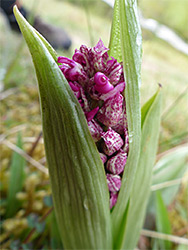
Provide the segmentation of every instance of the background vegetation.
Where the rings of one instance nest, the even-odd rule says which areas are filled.
[[[0,14],[0,45],[1,49],[0,70],[0,86],[2,90],[0,94],[1,104],[0,108],[1,116],[0,140],[1,162],[1,174],[0,178],[1,202],[0,212],[2,217],[0,242],[2,249],[17,249],[21,247],[25,249],[56,249],[62,247],[60,242],[53,212],[48,176],[45,172],[45,159],[43,143],[41,135],[41,119],[35,73],[27,47],[21,36],[11,31],[4,16]],[[188,60],[187,56],[177,51],[168,44],[156,37],[148,31],[143,30],[143,53],[141,94],[142,104],[155,92],[158,83],[162,84],[164,93],[162,122],[159,145],[159,154],[157,159],[161,158],[161,152],[164,156],[170,151],[175,154],[176,150],[187,141],[188,133],[187,129],[188,115],[187,111],[188,89]],[[59,55],[71,56],[75,48],[79,48],[82,43],[91,46],[95,45],[100,37],[108,47],[112,14],[112,9],[100,0],[90,1],[39,0],[22,1],[27,9],[50,23],[66,29],[73,42],[70,52],[58,51]],[[140,0],[138,3],[144,17],[154,19],[172,28],[184,39],[188,40],[187,24],[188,18],[186,11],[188,7],[188,2],[183,0],[162,0],[158,1]],[[181,182],[178,193],[168,206],[168,214],[171,227],[171,234],[185,237],[188,231],[187,226],[187,187],[185,183]],[[140,249],[150,249],[152,244],[156,246],[156,241],[151,241],[145,237],[140,240]],[[175,160],[184,159],[182,165],[186,165],[188,158],[179,154]],[[175,180],[182,176],[174,176]],[[161,199],[158,195],[158,205]],[[169,246],[175,249],[177,245]],[[162,232],[167,233],[165,228]],[[173,162],[169,163],[173,166]]]

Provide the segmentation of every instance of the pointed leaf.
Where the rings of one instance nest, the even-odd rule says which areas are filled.
[[[108,189],[103,165],[95,144],[90,134],[85,117],[80,105],[59,68],[43,42],[21,15],[15,7],[14,12],[21,30],[30,50],[33,60],[38,80],[42,115],[43,130],[46,154],[49,168],[55,211],[64,247],[69,249],[73,248],[78,249],[88,248],[89,249],[111,248],[111,227]]]
[[[122,228],[123,219],[129,198],[138,162],[140,149],[141,133],[141,125],[140,102],[140,93],[139,88],[141,80],[140,76],[141,64],[141,32],[139,23],[137,15],[137,5],[136,0],[132,1],[116,0],[114,13],[115,19],[118,14],[115,12],[119,13],[120,25],[117,23],[120,27],[120,38],[117,35],[116,44],[119,49],[119,45],[117,44],[118,38],[121,47],[124,69],[124,73],[126,81],[125,98],[126,96],[126,108],[128,124],[129,136],[129,153],[125,170],[123,176],[122,183],[117,203],[112,213],[113,233],[115,246],[119,244],[118,242],[119,232],[120,228]],[[118,27],[113,29],[118,31]],[[110,55],[113,56],[112,50]],[[112,41],[111,47],[113,45]],[[111,39],[113,42],[113,38]]]
[[[130,197],[130,202],[129,209],[127,217],[124,238],[124,242],[121,246],[121,249],[133,249],[136,247],[138,239],[139,239],[140,231],[142,228],[145,216],[146,208],[149,196],[152,177],[152,172],[156,156],[158,141],[160,124],[161,112],[161,94],[159,89],[155,95],[155,98],[152,97],[148,102],[150,105],[143,124],[142,131],[141,149],[138,166],[133,186]]]

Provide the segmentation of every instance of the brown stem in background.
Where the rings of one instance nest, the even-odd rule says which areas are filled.
[[[31,156],[32,156],[34,151],[38,144],[42,136],[42,131],[41,131],[35,141],[32,145],[31,149],[28,151],[28,155]]]

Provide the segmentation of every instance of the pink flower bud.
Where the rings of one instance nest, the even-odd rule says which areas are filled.
[[[124,134],[124,130],[127,129],[128,125],[127,124],[127,117],[126,113],[125,102],[123,104],[123,110],[120,116],[120,118],[118,122],[115,126],[112,127],[113,129],[114,130],[120,134],[122,135]]]
[[[116,192],[120,190],[121,184],[121,180],[120,176],[111,174],[106,174],[107,180],[108,188],[110,192]]]
[[[114,207],[117,201],[118,196],[118,192],[111,192],[110,197],[110,208],[111,210],[113,206]]]
[[[119,93],[112,98],[105,101],[103,105],[99,111],[97,115],[97,118],[100,122],[109,127],[112,127],[116,125],[120,119],[122,112],[123,96]]]
[[[108,186],[110,194],[110,209],[116,204],[118,195],[121,185],[121,177],[119,176],[124,170],[127,158],[129,147],[129,139],[128,134],[125,98],[123,94],[125,87],[125,81],[123,73],[123,65],[114,58],[109,56],[107,52],[109,49],[104,46],[103,42],[100,39],[96,46],[91,48],[83,45],[78,49],[76,49],[72,59],[61,57],[58,58],[59,67],[67,80],[73,92],[81,106],[87,120],[88,127],[92,137],[97,147],[105,169],[108,173],[106,174]]]
[[[109,128],[107,132],[101,134],[103,135],[101,136],[104,141],[103,149],[104,153],[108,155],[109,156],[111,155],[117,151],[122,147],[124,143],[120,135],[110,128]]]
[[[88,124],[89,129],[94,141],[97,142],[99,140],[100,140],[102,132],[103,132],[103,130],[97,122],[93,119],[94,120],[89,121]]]
[[[106,167],[106,169],[112,173],[113,174],[119,174],[123,172],[127,159],[127,155],[121,148],[120,151],[114,156],[108,160]]]

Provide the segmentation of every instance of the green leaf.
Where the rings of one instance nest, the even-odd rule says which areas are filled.
[[[140,100],[140,92],[139,88],[141,81],[140,75],[141,67],[141,32],[139,23],[137,15],[137,5],[136,0],[132,1],[116,0],[115,4],[114,15],[115,21],[113,21],[113,25],[111,36],[111,41],[110,45],[113,46],[116,44],[117,50],[113,51],[112,47],[110,47],[111,50],[110,55],[116,57],[119,50],[119,46],[121,47],[124,69],[124,73],[126,81],[125,97],[126,99],[126,108],[128,124],[129,136],[129,153],[125,170],[123,176],[122,183],[116,206],[112,212],[113,234],[114,239],[115,247],[119,245],[120,243],[118,239],[119,237],[119,231],[123,226],[123,220],[130,194],[136,170],[138,162],[140,149],[141,135],[141,123]],[[120,36],[112,33],[118,31],[116,30],[120,29]],[[119,14],[119,22],[116,22],[116,18],[117,20]]]
[[[170,236],[171,232],[171,225],[168,216],[168,212],[163,201],[160,191],[157,191],[156,194],[156,219],[157,231],[162,233],[169,234]],[[170,250],[172,249],[172,243],[169,241],[160,240],[159,243],[159,244],[161,247],[161,249]]]
[[[188,169],[187,163],[188,159],[188,149],[187,145],[183,145],[173,149],[173,148],[168,152],[164,154],[156,164],[153,170],[152,185],[155,185],[170,181],[172,181],[183,177],[185,173]],[[161,189],[161,194],[164,202],[166,206],[170,204],[174,199],[179,189],[180,183],[175,185]],[[147,211],[148,209],[148,213],[155,213],[155,201],[154,203],[155,196],[155,192],[152,192],[150,196]]]
[[[24,173],[25,163],[25,159],[19,154],[15,152],[14,152],[12,157],[10,169],[10,175],[8,188],[7,207],[7,211],[6,216],[8,217],[12,217],[18,210],[20,206],[21,205],[19,200],[16,198],[16,194],[22,190],[24,181],[25,174]],[[20,133],[19,133],[17,137],[17,147],[20,147],[18,148],[23,149],[22,137]]]
[[[130,202],[128,214],[127,216],[125,232],[121,247],[121,249],[133,249],[136,247],[138,239],[139,239],[140,231],[142,228],[145,216],[146,208],[150,192],[150,188],[152,179],[152,174],[153,168],[155,161],[158,144],[159,133],[161,116],[161,92],[159,89],[156,94],[148,102],[150,106],[145,117],[142,129],[141,150],[139,160],[139,162],[130,197]]]
[[[43,130],[46,154],[48,163],[53,197],[54,207],[61,236],[65,248],[86,249],[111,249],[112,245],[110,212],[109,205],[109,195],[104,168],[97,149],[89,131],[85,117],[80,105],[73,93],[61,71],[41,39],[22,16],[16,8],[14,8],[15,15],[21,30],[30,50],[33,60],[38,80],[39,87]]]

